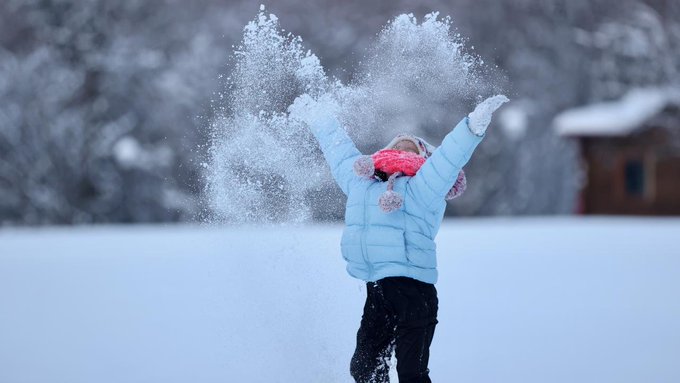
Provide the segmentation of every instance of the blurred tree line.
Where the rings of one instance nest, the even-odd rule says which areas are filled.
[[[214,109],[210,105],[221,84],[218,78],[229,70],[231,47],[241,39],[243,26],[256,15],[260,2],[203,0],[187,2],[178,0],[6,0],[0,3],[0,224],[64,224],[98,222],[150,222],[190,220],[200,214],[203,185],[201,165],[209,137],[208,124]],[[513,102],[495,122],[499,134],[491,134],[467,172],[471,186],[477,189],[450,207],[452,214],[552,214],[573,212],[580,181],[576,147],[553,134],[549,124],[556,113],[566,108],[620,96],[630,87],[677,84],[680,80],[680,2],[669,0],[503,0],[419,1],[320,1],[278,0],[266,9],[278,16],[284,29],[301,36],[331,74],[347,81],[374,36],[387,21],[400,13],[413,13],[419,17],[434,10],[453,17],[454,24],[478,54],[505,73]],[[443,136],[450,127],[429,126],[417,128]]]

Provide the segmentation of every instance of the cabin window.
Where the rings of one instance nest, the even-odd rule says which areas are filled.
[[[643,160],[628,160],[625,165],[625,190],[628,195],[638,197],[644,197],[645,193],[645,168]]]

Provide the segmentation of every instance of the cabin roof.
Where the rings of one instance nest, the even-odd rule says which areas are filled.
[[[560,136],[626,136],[642,126],[649,120],[657,115],[670,105],[680,106],[680,91],[674,88],[637,88],[631,90],[618,100],[596,103],[567,110],[557,115],[553,121],[553,127]]]

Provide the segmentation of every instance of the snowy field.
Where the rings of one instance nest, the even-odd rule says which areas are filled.
[[[251,228],[178,226],[116,227],[0,230],[0,383],[267,382],[304,383],[351,382],[348,368],[364,298],[364,284],[347,276],[339,253],[340,225]],[[433,381],[476,383],[680,383],[680,219],[559,218],[555,219],[485,219],[446,221],[438,237],[440,315],[430,363]]]

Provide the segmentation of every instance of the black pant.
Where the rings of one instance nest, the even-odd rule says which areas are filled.
[[[437,322],[438,298],[434,285],[404,277],[388,277],[375,282],[368,282],[367,287],[367,297],[361,322],[357,337],[357,347],[351,362],[351,373],[357,383],[389,383],[387,363],[394,349],[397,360],[397,371],[400,383],[431,383],[428,372],[429,349]]]

